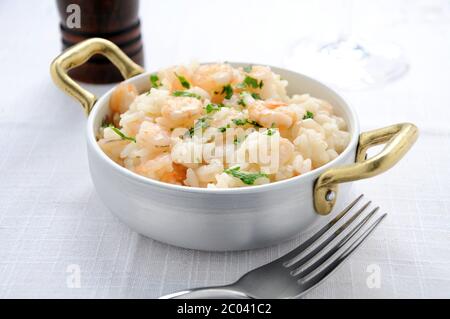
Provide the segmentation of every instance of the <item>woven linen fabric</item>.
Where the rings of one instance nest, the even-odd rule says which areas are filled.
[[[188,250],[167,245],[139,235],[117,220],[101,202],[90,179],[85,146],[85,118],[78,104],[58,90],[49,78],[49,63],[60,51],[58,19],[53,1],[1,1],[0,6],[0,30],[2,41],[0,49],[0,207],[0,298],[154,298],[184,288],[229,283],[248,271],[274,259],[293,248],[311,234],[305,233],[290,241],[273,247],[241,252],[213,253]],[[322,284],[307,294],[304,298],[399,298],[450,297],[450,128],[449,124],[450,92],[448,85],[450,81],[450,9],[445,1],[388,1],[379,4],[393,9],[383,27],[377,28],[382,40],[394,40],[404,47],[411,66],[406,76],[385,86],[363,91],[343,92],[358,113],[363,131],[399,122],[409,121],[418,124],[421,136],[411,151],[400,163],[384,175],[354,183],[348,200],[362,193],[390,215],[356,253]],[[271,28],[278,26],[280,34],[271,47],[263,46],[265,27],[251,37],[238,37],[235,46],[243,51],[227,48],[215,36],[203,41],[210,34],[240,34],[239,26],[218,26],[218,30],[205,30],[196,23],[199,17],[208,15],[217,3],[211,1],[190,13],[183,21],[183,31],[163,21],[164,17],[181,18],[187,5],[180,1],[178,6],[152,2],[148,5],[144,0],[141,15],[149,70],[195,58],[205,61],[220,59],[254,61],[281,66],[285,47],[299,35],[292,32],[283,16],[297,10],[281,10],[291,2],[286,1],[271,7],[269,2],[258,2],[261,8],[252,7],[251,11],[262,15],[270,12],[280,23],[272,23]],[[360,17],[367,17],[367,34],[371,34],[370,6],[356,8]],[[85,86],[100,95],[110,86]],[[375,271],[380,275],[379,282],[370,280]],[[151,24],[167,25],[167,29],[151,28]],[[27,23],[16,24],[18,16]],[[406,5],[412,10],[410,15],[405,13]],[[14,32],[8,32],[10,25],[15,25]],[[332,2],[320,1],[325,6]]]

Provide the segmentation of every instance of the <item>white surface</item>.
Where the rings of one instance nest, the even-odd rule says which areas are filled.
[[[188,287],[223,284],[238,278],[243,273],[288,251],[306,236],[272,248],[236,253],[207,253],[171,247],[133,233],[110,214],[100,201],[93,188],[87,166],[84,131],[86,121],[80,107],[51,84],[48,69],[49,63],[60,50],[57,15],[54,1],[0,1],[0,90],[1,94],[0,113],[0,297],[124,297],[151,298]],[[450,105],[450,5],[448,1],[405,1],[355,2],[354,29],[368,37],[393,41],[403,46],[412,65],[406,77],[385,87],[366,91],[344,93],[357,108],[363,129],[369,129],[403,121],[415,122],[421,129],[420,139],[406,159],[385,175],[357,183],[352,190],[356,193],[363,192],[390,215],[360,250],[322,285],[308,294],[307,298],[342,297],[450,297],[450,129],[448,124]],[[207,1],[202,9],[186,1],[144,1],[141,12],[148,70],[191,60],[242,60],[281,65],[286,48],[299,36],[335,28],[339,16],[326,0],[308,8],[303,2],[279,1],[274,5],[257,2],[237,2]],[[377,264],[381,270],[381,288],[371,288],[366,285],[368,265]],[[79,265],[81,288],[69,288],[67,282],[71,265]],[[96,87],[99,93],[106,89]]]

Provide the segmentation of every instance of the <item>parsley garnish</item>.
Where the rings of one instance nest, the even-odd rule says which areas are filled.
[[[308,119],[312,119],[314,118],[314,114],[312,112],[308,111],[307,110],[304,116],[303,115],[303,120]]]
[[[150,81],[152,85],[152,87],[157,88],[159,88],[161,85],[160,80],[157,74],[155,73],[156,74],[151,74],[150,77]]]
[[[187,89],[190,89],[190,83],[188,82],[184,76],[178,75],[175,71],[175,74],[183,87]]]
[[[205,129],[209,127],[209,123],[206,122],[208,118],[204,117],[199,119],[195,122],[194,127],[190,128],[189,131],[189,135],[192,137],[195,133],[197,130],[201,130]]]
[[[239,104],[237,105],[240,105],[244,107],[248,106],[247,105],[245,101],[246,96],[251,95],[247,92],[241,92],[239,95],[240,98],[239,99],[237,103]]]
[[[249,185],[253,185],[255,181],[259,178],[264,177],[268,177],[268,175],[264,173],[258,172],[260,173],[256,173],[244,172],[240,171],[240,167],[236,167],[224,170],[224,172],[236,178],[238,178],[245,184]]]
[[[230,124],[227,124],[226,126],[218,128],[219,132],[223,133],[227,131],[225,130],[228,128],[230,128]]]
[[[249,73],[252,71],[252,66],[250,65],[248,66],[246,66],[243,68],[244,72]]]
[[[238,138],[238,136],[234,136],[234,142],[233,140],[234,145],[237,145],[247,138],[247,135],[243,136],[242,138]]]
[[[246,86],[250,87],[257,88],[259,87],[259,83],[258,80],[252,77],[248,76],[246,76],[243,82]]]
[[[209,124],[206,122],[208,118],[204,117],[199,119],[198,119],[195,124],[196,129],[197,128],[201,128],[203,129],[209,127]]]
[[[225,94],[225,99],[230,99],[232,97],[233,93],[233,89],[229,83],[228,85],[224,86],[222,90],[221,94]]]
[[[256,100],[261,100],[262,99],[260,95],[257,93],[251,93],[251,96]]]
[[[112,129],[117,135],[121,137],[122,140],[128,140],[133,142],[136,143],[136,141],[135,137],[131,137],[127,136],[123,133],[117,128],[110,124],[108,127]]]
[[[206,111],[208,114],[215,111],[219,111],[222,107],[225,107],[225,105],[221,104],[217,104],[211,103],[209,104],[205,107]]]
[[[272,123],[271,129],[270,127],[267,131],[267,135],[270,136],[274,135],[276,133],[275,124],[276,123]]]
[[[247,124],[248,123],[247,119],[234,119],[232,120],[235,125],[242,126]]]
[[[175,91],[171,94],[174,96],[179,97],[193,97],[199,99],[203,98],[199,95],[191,92],[183,91]]]
[[[249,121],[247,120],[248,123],[257,127],[262,127],[262,124],[261,126],[258,122],[251,120],[253,121]]]
[[[250,124],[257,127],[262,127],[258,122],[254,121],[255,120],[250,121],[247,119],[241,119],[237,118],[239,119],[233,119],[232,121],[235,125],[242,126],[248,124]]]
[[[247,106],[243,98],[240,98],[237,103],[239,103],[237,104],[242,106],[245,107]]]
[[[262,80],[260,81],[252,77],[248,76],[246,76],[243,82],[239,84],[238,85],[239,88],[251,87],[252,88],[260,88],[260,90],[263,86],[264,85]]]

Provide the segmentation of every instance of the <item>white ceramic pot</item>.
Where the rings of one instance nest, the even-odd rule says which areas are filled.
[[[330,102],[338,115],[344,118],[351,133],[351,140],[348,146],[336,159],[317,169],[297,177],[270,184],[252,187],[228,189],[216,189],[194,188],[169,184],[150,179],[136,174],[115,163],[101,150],[96,141],[96,135],[104,117],[110,111],[108,106],[112,89],[96,101],[95,97],[74,83],[67,75],[67,70],[86,61],[88,57],[96,53],[104,54],[117,65],[125,77],[131,77],[125,82],[134,84],[140,92],[148,91],[150,84],[148,79],[151,72],[139,74],[144,71],[132,62],[111,43],[102,39],[91,39],[71,48],[56,58],[52,65],[52,75],[57,85],[78,99],[89,113],[87,128],[87,147],[91,176],[97,191],[104,204],[123,222],[138,233],[169,244],[194,249],[220,251],[250,249],[272,245],[290,238],[320,222],[327,220],[333,215],[333,209],[336,199],[344,200],[345,188],[349,183],[336,187],[339,183],[372,176],[378,174],[394,165],[414,142],[417,136],[417,130],[413,124],[399,124],[361,135],[355,111],[333,90],[321,83],[304,75],[272,66],[273,71],[289,82],[288,95],[306,93]],[[383,151],[374,158],[365,161],[365,152],[369,146],[390,141]],[[230,63],[234,66],[244,66],[250,63]]]

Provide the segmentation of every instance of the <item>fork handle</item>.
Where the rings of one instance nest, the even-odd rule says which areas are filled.
[[[160,299],[248,299],[252,298],[243,292],[237,290],[232,286],[230,285],[228,286],[204,287],[185,290],[177,292],[160,297]]]

